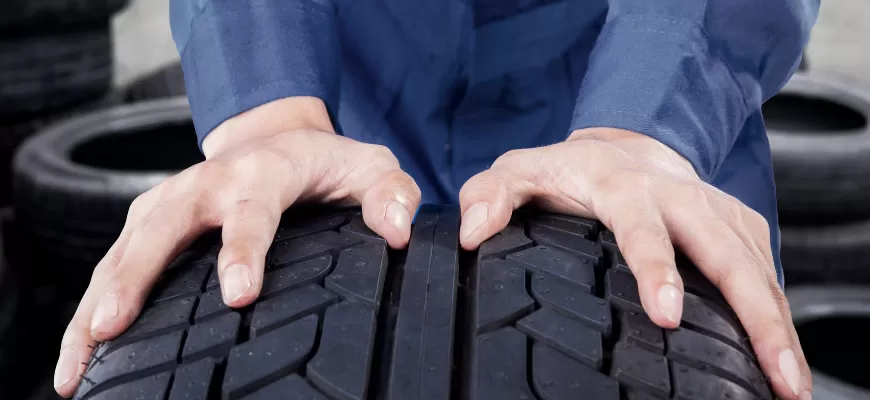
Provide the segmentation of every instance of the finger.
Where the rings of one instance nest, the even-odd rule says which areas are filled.
[[[399,249],[404,248],[410,239],[412,217],[416,212],[421,200],[421,193],[419,188],[410,176],[397,167],[378,170],[369,170],[364,173],[369,175],[368,179],[359,179],[351,188],[351,196],[360,202],[364,221],[369,228],[379,235],[383,237],[392,248]]]
[[[621,252],[638,283],[639,294],[644,308],[653,322],[664,328],[676,328],[680,323],[683,307],[684,287],[676,266],[674,249],[667,230],[655,206],[639,207],[619,207],[623,212],[613,213],[615,217],[611,219],[612,228]]]
[[[64,397],[71,397],[79,384],[92,352],[97,343],[90,335],[90,324],[95,304],[105,282],[105,275],[99,272],[109,269],[113,269],[119,261],[128,242],[130,229],[126,225],[118,239],[95,268],[95,272],[87,289],[63,335],[60,352],[56,366],[53,381],[53,385],[58,394]]]
[[[128,327],[138,315],[149,291],[168,263],[183,249],[207,229],[215,226],[207,221],[217,220],[213,217],[207,217],[208,210],[207,201],[195,194],[192,199],[187,196],[157,203],[139,227],[132,231],[124,253],[116,267],[106,272],[108,276],[91,319],[91,335],[93,339],[100,341],[112,339]]]
[[[243,307],[253,302],[260,293],[265,265],[265,258],[280,221],[280,204],[271,204],[256,200],[247,199],[235,202],[224,218],[222,232],[223,245],[218,258],[218,271],[224,303],[231,307]]]
[[[791,333],[774,297],[771,293],[768,279],[758,258],[748,249],[729,225],[710,210],[703,210],[674,207],[670,211],[665,222],[675,242],[699,268],[720,290],[735,312],[748,333],[762,368],[769,377],[776,393],[784,399],[797,399],[805,385]]]
[[[460,229],[460,243],[465,250],[474,250],[484,241],[488,239],[505,228],[509,222],[513,211],[529,201],[531,197],[530,185],[494,166],[489,170],[481,172],[470,179],[465,183],[460,191],[459,198],[462,215]]]

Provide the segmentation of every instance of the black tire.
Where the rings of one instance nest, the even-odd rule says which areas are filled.
[[[781,93],[762,105],[773,157],[779,208],[785,218],[797,217],[801,218],[814,217],[826,220],[870,216],[870,122],[870,90],[861,90],[821,76],[796,74]]]
[[[739,322],[714,288],[692,266],[681,261],[688,290],[682,328],[666,332],[653,325],[639,304],[636,282],[618,255],[612,236],[592,220],[549,215],[518,216],[507,229],[485,243],[476,255],[461,251],[458,245],[459,210],[451,206],[424,206],[417,216],[408,251],[388,251],[383,240],[366,229],[357,211],[340,211],[316,217],[311,210],[289,211],[270,251],[262,295],[253,306],[231,311],[222,303],[214,266],[220,244],[216,235],[205,238],[179,258],[159,282],[142,314],[126,333],[97,347],[75,398],[106,399],[139,398],[196,399],[323,399],[330,398],[353,399],[646,399],[650,398],[769,399],[773,397]]]
[[[866,362],[870,351],[870,343],[867,339],[867,334],[870,329],[870,286],[827,286],[825,287],[806,287],[789,290],[787,293],[795,326],[801,339],[802,347],[812,370],[813,382],[813,400],[870,400],[870,376],[867,372]]]
[[[125,89],[126,102],[135,102],[187,95],[184,79],[183,71],[179,62],[175,64],[162,68],[134,82]]]
[[[17,37],[0,40],[0,94],[0,117],[9,116],[20,118],[20,114],[37,113],[68,107],[97,99],[109,92],[112,80],[112,43],[108,22],[104,20],[102,24],[83,30],[36,36]]]
[[[781,255],[786,285],[851,283],[860,284],[870,284],[870,219],[846,223],[825,225],[813,223],[810,218],[807,225],[781,225]]]
[[[178,98],[103,109],[79,116],[52,126],[29,139],[20,149],[14,161],[16,221],[29,240],[33,261],[49,269],[74,299],[80,296],[93,267],[106,252],[121,231],[130,205],[136,197],[173,174],[204,159],[198,148],[186,99]]]
[[[5,0],[3,6],[3,13],[0,13],[0,30],[31,30],[35,27],[40,30],[50,30],[59,25],[77,25],[82,23],[107,21],[112,15],[126,6],[129,0]]]

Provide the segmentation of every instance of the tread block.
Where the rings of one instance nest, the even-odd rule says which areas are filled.
[[[418,215],[404,267],[404,273],[393,346],[393,362],[390,373],[389,399],[443,399],[449,397],[453,359],[453,334],[455,318],[458,252],[459,208],[454,206],[424,206]],[[433,212],[436,207],[441,209],[440,214]]]
[[[599,235],[599,243],[603,246],[601,247],[617,249],[618,247],[615,236],[613,232],[609,230],[603,230]]]
[[[479,248],[479,256],[498,256],[521,249],[529,247],[533,245],[533,241],[525,235],[523,227],[510,223],[506,228],[489,239],[483,242]]]
[[[337,300],[337,296],[317,285],[310,285],[303,288],[285,292],[276,297],[259,302],[255,306],[250,326],[252,337],[259,337],[278,326],[294,321],[325,308]]]
[[[526,271],[514,263],[499,260],[482,263],[478,269],[478,282],[476,286],[476,295],[475,299],[476,311],[476,321],[475,326],[476,332],[487,331],[513,321],[532,310],[534,306],[534,300],[528,296],[526,286]]]
[[[367,241],[382,244],[386,244],[385,240],[374,232],[368,227],[360,216],[354,216],[349,223],[341,227],[340,232],[349,235],[355,235]]]
[[[769,398],[771,394],[765,388],[767,384],[766,379],[755,362],[740,351],[718,340],[690,330],[679,328],[668,332],[667,336],[668,346],[667,354],[668,358],[692,367],[718,375],[737,383],[757,395]]]
[[[611,268],[615,270],[623,272],[629,274],[633,274],[631,270],[623,256],[618,249],[614,251],[613,255]]]
[[[205,288],[206,290],[210,290],[214,288],[219,287],[219,277],[217,268],[213,268],[206,283]]]
[[[330,231],[317,233],[299,238],[273,244],[268,264],[272,267],[277,268],[334,250],[340,250],[363,242],[362,240],[356,237],[349,236]]]
[[[299,238],[308,235],[333,229],[340,226],[345,223],[347,217],[343,215],[336,215],[305,221],[301,224],[295,226],[288,224],[282,224],[275,233],[275,242],[281,242]]]
[[[584,238],[579,235],[570,233],[541,226],[532,226],[530,229],[530,237],[539,244],[545,244],[566,252],[572,253],[590,261],[593,266],[598,266],[604,254],[600,245]]]
[[[532,229],[540,227],[561,232],[566,234],[575,236],[578,238],[588,239],[594,232],[596,225],[594,221],[588,220],[582,221],[578,221],[555,217],[552,215],[540,215],[531,219],[530,224]]]
[[[194,319],[195,323],[200,323],[202,320],[211,316],[218,315],[222,313],[232,311],[223,301],[220,288],[214,288],[203,294],[200,297]]]
[[[617,342],[612,355],[611,376],[628,386],[640,391],[650,392],[658,397],[665,398],[669,397],[671,386],[668,365],[664,356],[649,352],[628,342]]]
[[[353,299],[375,307],[379,307],[388,262],[386,246],[375,244],[365,244],[341,251],[335,269],[325,280],[325,287],[346,298]]]
[[[631,312],[644,312],[640,300],[638,290],[637,283],[633,275],[620,271],[610,269],[606,271],[605,280],[605,299],[609,301],[622,311]]]
[[[565,284],[550,276],[542,274],[535,274],[532,279],[531,290],[533,297],[541,304],[555,309],[597,330],[606,336],[610,335],[612,327],[610,305],[604,300],[578,290]]]
[[[315,314],[278,328],[257,338],[236,346],[231,350],[228,360],[222,388],[222,398],[234,398],[280,376],[294,371],[305,359],[312,349],[317,334],[318,318]]]
[[[688,260],[678,258],[677,264],[680,275],[683,281],[686,292],[692,293],[700,297],[713,302],[727,310],[731,310],[727,302],[715,285],[706,278],[700,270],[690,264]]]
[[[302,378],[298,375],[294,374],[283,378],[264,387],[242,398],[242,400],[274,400],[278,399],[285,400],[329,400],[325,396],[321,394],[313,388]]]
[[[584,227],[589,230],[590,234],[594,235],[598,234],[599,230],[599,223],[594,220],[586,218],[561,214],[545,214],[538,217],[542,219],[559,220],[563,221],[580,226]]]
[[[660,400],[664,398],[654,396],[646,392],[632,391],[627,391],[627,400]],[[697,399],[692,399],[695,400]]]
[[[685,326],[697,331],[716,338],[742,351],[749,357],[753,354],[749,339],[738,320],[724,317],[718,310],[718,306],[712,305],[708,301],[696,296],[691,293],[685,293],[684,300],[684,309],[682,317],[682,322],[686,324]]]
[[[221,316],[190,327],[182,354],[182,359],[186,362],[192,359],[200,356],[204,353],[219,356],[225,355],[232,347],[235,343],[238,335],[241,318],[239,314],[234,312],[230,312]]]
[[[653,323],[646,314],[635,312],[625,312],[620,314],[621,326],[621,332],[620,337],[623,341],[632,343],[649,351],[659,354],[663,354],[665,349],[664,334],[664,330]]]
[[[171,375],[171,371],[147,377],[122,385],[116,386],[89,398],[92,400],[161,400],[165,399]]]
[[[739,385],[719,377],[676,362],[672,362],[671,368],[673,375],[674,398],[682,400],[706,399],[717,400],[748,400],[757,399],[757,396],[751,393]]]
[[[216,363],[215,359],[211,358],[205,358],[193,363],[181,366],[176,370],[170,395],[169,400],[208,400],[208,396],[211,385]]]
[[[473,362],[471,400],[503,399],[508,400],[528,400],[535,399],[528,385],[526,372],[527,360],[527,337],[515,329],[506,327],[497,331],[484,334],[476,337],[475,350]]]
[[[199,263],[189,267],[176,268],[174,271],[170,270],[157,286],[152,296],[153,302],[160,302],[184,296],[193,293],[199,294],[202,288],[204,282],[212,269],[212,263]]]
[[[548,308],[543,308],[517,322],[517,329],[542,342],[556,349],[597,370],[601,368],[603,361],[603,355],[602,340],[600,332],[596,331],[577,321],[571,319]]]
[[[133,342],[144,338],[151,337],[188,325],[196,301],[196,297],[188,297],[160,303],[151,308],[147,308],[128,329],[123,336],[114,341],[113,346],[125,343]]]
[[[547,346],[538,343],[533,346],[532,376],[533,384],[537,393],[545,400],[580,399],[611,400],[620,400],[619,387],[617,381],[587,367]]]
[[[594,259],[560,251],[547,246],[538,246],[512,254],[506,258],[520,263],[524,267],[555,276],[577,286],[590,293],[595,290],[595,277],[593,264]]]
[[[344,302],[329,307],[325,314],[319,350],[307,367],[307,377],[323,392],[333,398],[361,400],[365,398],[371,373],[376,319],[375,309],[353,302]]]
[[[286,289],[294,288],[318,281],[324,277],[329,271],[331,264],[333,258],[329,255],[324,255],[319,257],[310,259],[278,270],[273,270],[265,274],[260,297],[265,297]]]
[[[92,391],[106,385],[110,385],[112,381],[138,374],[147,375],[151,371],[158,371],[162,369],[170,369],[175,366],[177,356],[180,350],[183,331],[176,331],[158,337],[129,344],[120,348],[96,361],[101,368],[91,368],[87,373],[87,380],[82,380],[77,392],[77,397],[85,397]]]

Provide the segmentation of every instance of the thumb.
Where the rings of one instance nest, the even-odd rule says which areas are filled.
[[[510,176],[496,169],[491,169],[480,173],[467,181],[463,186],[460,192],[459,197],[462,216],[460,230],[460,243],[465,250],[474,250],[484,241],[488,239],[505,228],[510,220],[513,210],[529,201],[530,190]]]

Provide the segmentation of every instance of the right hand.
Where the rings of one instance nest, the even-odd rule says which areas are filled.
[[[222,227],[222,246],[217,265],[224,302],[231,307],[242,307],[252,303],[261,291],[266,255],[277,229],[282,212],[297,201],[360,203],[365,223],[394,249],[406,246],[410,237],[411,219],[421,200],[420,191],[410,176],[402,171],[397,160],[386,147],[362,143],[334,134],[322,103],[308,98],[290,98],[263,106],[226,122],[210,134],[203,146],[207,160],[180,173],[140,196],[133,202],[120,237],[96,267],[88,288],[62,339],[60,357],[55,371],[54,386],[60,395],[68,397],[74,393],[95,344],[116,337],[136,319],[151,288],[166,266],[201,234],[210,229]]]

